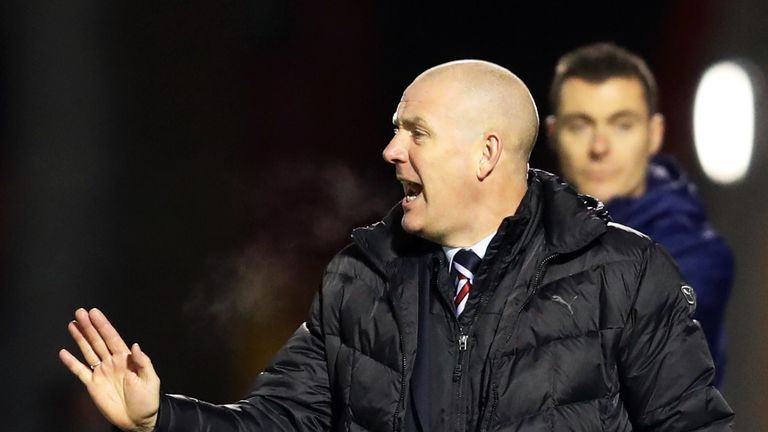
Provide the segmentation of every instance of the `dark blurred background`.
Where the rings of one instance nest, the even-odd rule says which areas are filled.
[[[704,177],[693,152],[691,122],[693,94],[701,73],[713,60],[747,58],[759,72],[768,68],[768,5],[760,0],[608,2],[539,1],[498,5],[392,1],[162,1],[154,2],[79,0],[64,2],[10,0],[0,5],[0,332],[3,431],[107,431],[79,381],[58,362],[58,349],[76,350],[65,328],[76,307],[101,307],[130,343],[139,340],[162,378],[163,390],[221,403],[242,397],[258,372],[304,318],[325,263],[348,242],[351,228],[377,221],[402,195],[380,154],[391,134],[391,116],[402,91],[419,72],[440,62],[464,58],[482,58],[509,67],[529,85],[543,115],[549,112],[546,96],[555,61],[563,52],[590,41],[612,40],[644,56],[656,73],[669,129],[664,150],[678,157],[698,182],[714,223],[734,248],[738,274],[727,318],[731,352],[724,393],[737,412],[738,430],[768,430],[768,337],[768,292],[765,281],[768,264],[768,205],[763,197],[768,162],[762,125],[768,119],[758,95],[757,138],[751,169],[742,183],[718,186]],[[557,170],[542,131],[531,165]]]

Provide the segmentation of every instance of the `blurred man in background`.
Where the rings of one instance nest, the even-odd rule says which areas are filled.
[[[582,193],[593,196],[604,202],[613,219],[648,235],[667,249],[680,266],[682,274],[693,289],[689,289],[692,303],[697,303],[696,317],[701,323],[716,365],[716,384],[721,384],[725,363],[725,339],[723,318],[733,278],[733,257],[727,245],[712,229],[693,185],[671,158],[657,154],[662,144],[664,132],[664,117],[659,113],[656,81],[646,63],[638,56],[611,43],[598,43],[579,48],[562,56],[557,64],[550,92],[552,114],[547,119],[547,128],[564,176]]]

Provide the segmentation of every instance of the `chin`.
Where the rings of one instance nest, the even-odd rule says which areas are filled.
[[[423,228],[422,224],[417,221],[414,221],[412,216],[406,214],[402,217],[401,221],[401,225],[404,231],[410,234],[418,235],[422,232]]]
[[[401,222],[401,226],[406,233],[419,237],[425,240],[439,244],[443,244],[443,238],[440,234],[433,231],[429,231],[422,221],[414,221],[413,218],[408,218],[406,215]]]
[[[599,200],[604,203],[611,199],[616,195],[614,191],[607,190],[600,188],[591,188],[587,187],[579,190],[579,192],[584,194],[589,195]]]
[[[612,200],[618,196],[616,193],[597,193],[591,196],[597,198],[600,202],[605,203],[607,203]]]

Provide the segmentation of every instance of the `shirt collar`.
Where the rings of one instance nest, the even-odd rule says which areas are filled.
[[[497,231],[495,231],[474,245],[470,249],[482,260],[490,243]],[[457,252],[464,248],[458,247],[449,247],[443,246],[442,248],[445,255],[448,260],[448,268],[451,268],[452,262],[454,257]]]

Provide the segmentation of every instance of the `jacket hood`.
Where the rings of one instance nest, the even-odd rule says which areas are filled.
[[[554,174],[541,170],[529,170],[529,178],[532,173],[542,185],[541,191],[543,195],[544,217],[543,221],[547,243],[552,252],[563,253],[573,252],[586,246],[607,230],[606,226],[611,219],[603,204],[599,201],[589,196],[580,194],[570,185]]]
[[[593,198],[579,194],[568,184],[555,175],[542,170],[530,169],[528,173],[529,188],[526,194],[538,194],[542,212],[541,222],[543,225],[547,247],[551,251],[557,253],[568,253],[583,248],[606,231],[606,225],[610,218],[601,203]],[[404,212],[398,202],[379,223],[353,230],[352,238],[378,269],[385,275],[387,268],[395,259],[410,256],[418,256],[440,249],[439,245],[405,232],[400,224]],[[503,228],[510,216],[502,221],[500,227]]]
[[[682,171],[674,159],[668,156],[658,155],[651,160],[648,170],[646,193],[638,198],[616,198],[606,204],[608,210],[614,219],[623,224],[642,229],[655,221],[665,218],[672,213],[700,223],[706,223],[706,216],[703,205],[697,195],[696,188]]]

